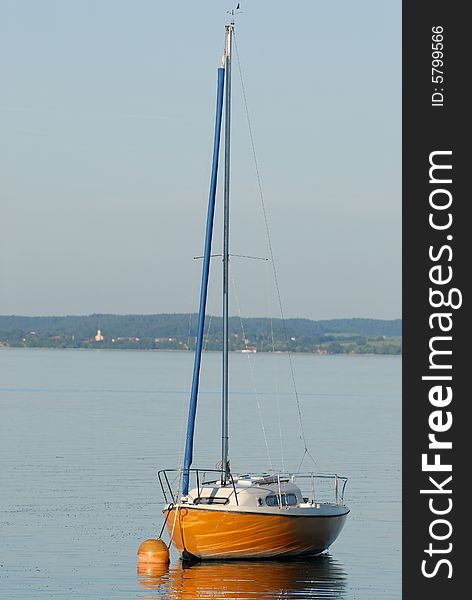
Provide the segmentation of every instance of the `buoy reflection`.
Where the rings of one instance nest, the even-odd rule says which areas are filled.
[[[138,575],[138,581],[141,586],[151,589],[155,589],[158,588],[166,582],[165,576],[169,570],[169,566],[166,564],[155,565],[149,564],[138,563],[137,571]]]
[[[138,570],[138,582],[147,589],[146,595],[140,598],[152,599],[163,598],[171,600],[211,600],[217,599],[240,600],[252,599],[272,600],[309,597],[315,599],[332,600],[343,600],[345,587],[345,574],[342,566],[329,555],[324,555],[310,559],[286,561],[282,562],[266,561],[209,562],[192,564],[177,562],[168,569],[158,571],[153,567],[146,572]]]

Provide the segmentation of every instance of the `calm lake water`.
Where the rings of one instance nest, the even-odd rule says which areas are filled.
[[[181,460],[193,357],[187,353],[163,352],[17,349],[0,348],[0,597],[7,599],[219,599],[289,599],[396,600],[401,597],[401,357],[294,355],[293,360],[308,446],[321,470],[349,477],[345,498],[352,511],[342,533],[326,555],[308,561],[199,564],[185,569],[174,553],[169,570],[137,573],[136,553],[141,540],[158,535],[162,524],[162,495],[156,479],[156,469],[178,467]],[[230,455],[234,472],[276,469],[296,470],[304,453],[287,355],[231,355]],[[220,355],[207,352],[204,358],[193,467],[213,467],[220,457]],[[314,470],[306,457],[302,469]]]

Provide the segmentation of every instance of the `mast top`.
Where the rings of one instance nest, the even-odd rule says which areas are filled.
[[[231,37],[233,33],[235,24],[235,16],[242,13],[240,9],[240,3],[238,3],[235,9],[230,10],[226,11],[231,17],[230,23],[226,25],[225,46],[221,61],[221,67],[224,68],[225,66],[226,58],[231,58]]]
[[[234,28],[234,17],[230,24],[226,25],[225,44],[224,49],[221,60],[221,67],[225,69],[226,60],[227,58],[231,59],[231,38]],[[226,11],[234,16],[235,12],[234,10],[232,11]],[[239,3],[238,6],[239,8]]]
[[[230,10],[232,11],[227,11],[226,10],[227,14],[231,15],[231,20],[229,26],[233,26],[234,28],[235,22],[235,15],[243,13],[242,12],[240,9],[240,3],[238,3],[235,9]]]

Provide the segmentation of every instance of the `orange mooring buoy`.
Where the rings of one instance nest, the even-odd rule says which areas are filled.
[[[161,539],[148,539],[140,544],[137,555],[138,557],[138,563],[156,564],[157,565],[168,564],[170,561],[169,551],[165,542]]]

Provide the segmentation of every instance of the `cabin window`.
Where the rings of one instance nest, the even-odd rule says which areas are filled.
[[[229,503],[229,498],[217,497],[199,497],[194,500],[194,504],[216,504],[225,505]]]
[[[268,506],[280,506],[279,499],[281,500],[281,506],[295,506],[297,503],[297,498],[295,494],[282,494],[280,495],[270,495],[265,498],[266,504]]]

